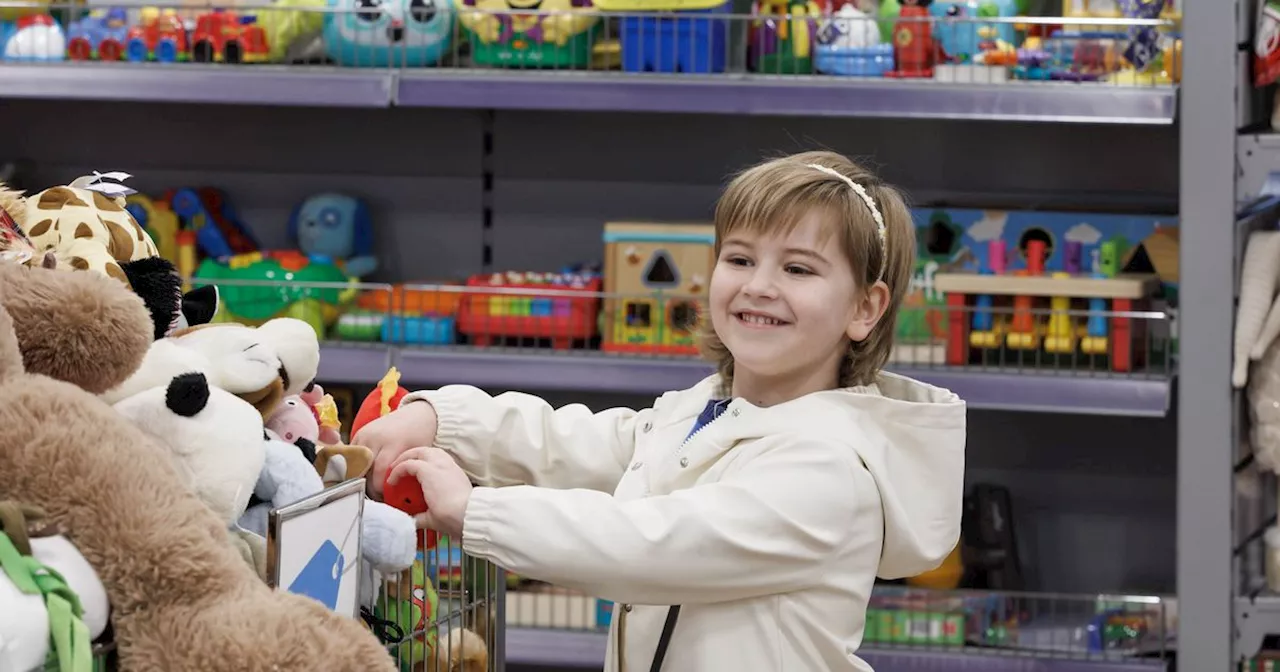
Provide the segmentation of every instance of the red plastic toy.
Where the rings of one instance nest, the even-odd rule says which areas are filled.
[[[408,394],[408,390],[398,385],[400,374],[393,366],[384,376],[372,392],[363,400],[352,422],[350,435],[354,438],[363,427],[373,420],[386,415],[397,409],[404,397]],[[420,485],[416,478],[406,477],[393,485],[388,480],[383,483],[383,502],[412,516],[427,512],[428,508],[423,497]],[[436,531],[418,530],[419,547],[426,549],[434,548],[439,540]]]
[[[191,32],[192,57],[195,62],[257,63],[266,62],[269,54],[265,29],[255,24],[257,18],[226,10],[215,10],[198,16],[195,29]]]
[[[892,33],[895,61],[893,70],[886,72],[885,76],[895,78],[932,78],[935,64],[939,61],[941,46],[933,39],[928,8],[933,0],[904,0],[900,8],[899,19],[894,25]]]

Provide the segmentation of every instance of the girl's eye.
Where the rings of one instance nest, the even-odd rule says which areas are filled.
[[[790,273],[800,275],[808,275],[813,273],[808,269],[800,266],[790,265],[786,267],[787,272]]]
[[[740,266],[749,264],[750,263],[746,258],[734,256],[726,259],[727,263]]]

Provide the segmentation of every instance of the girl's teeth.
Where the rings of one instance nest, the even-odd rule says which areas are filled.
[[[764,325],[776,325],[780,323],[778,321],[770,318],[756,315],[742,314],[742,319],[750,323]]]

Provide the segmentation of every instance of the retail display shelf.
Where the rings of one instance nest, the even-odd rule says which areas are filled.
[[[0,95],[7,98],[75,99],[88,100],[324,107],[387,107],[391,98],[395,77],[392,70],[349,69],[317,67],[192,65],[172,64],[150,65],[90,63],[0,65]]]
[[[1094,83],[1013,82],[998,84],[954,84],[925,80],[866,79],[735,74],[699,76],[579,71],[512,71],[481,69],[371,69],[261,65],[162,64],[59,63],[0,65],[0,89],[7,98],[30,98],[228,104],[361,107],[400,106],[497,109],[916,118],[1168,125],[1174,121],[1178,94],[1174,86],[1131,87]]]
[[[812,76],[711,75],[707,76],[558,71],[551,72],[427,69],[402,72],[397,84],[396,105],[408,106],[538,110],[693,113],[992,120],[1165,125],[1173,123],[1178,91],[1173,87],[1125,87],[1103,84],[1066,85],[1061,83],[948,84],[927,80],[860,79]]]
[[[624,357],[592,352],[568,353],[453,347],[419,349],[329,342],[323,345],[319,377],[326,382],[375,384],[391,365],[398,367],[404,384],[426,386],[456,383],[499,389],[525,389],[650,394],[691,386],[711,372],[709,365],[698,360],[649,357]],[[976,370],[891,366],[889,370],[953,390],[974,409],[987,409],[1157,417],[1167,414],[1173,385],[1168,377],[1135,378],[1077,373],[1013,373]]]
[[[1109,660],[1088,660],[1057,658],[1040,658],[996,652],[990,655],[915,649],[881,649],[869,648],[859,652],[860,657],[877,669],[912,672],[1155,672],[1168,669],[1167,662],[1153,659]],[[530,665],[576,669],[599,669],[606,655],[607,635],[602,632],[572,631],[511,627],[506,632],[506,658],[508,665]]]

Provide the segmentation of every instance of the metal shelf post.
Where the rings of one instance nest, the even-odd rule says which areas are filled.
[[[1181,225],[1180,292],[1180,381],[1178,401],[1177,566],[1179,669],[1230,670],[1235,587],[1233,577],[1233,510],[1231,385],[1233,304],[1234,270],[1234,241],[1231,233],[1235,204],[1236,114],[1236,101],[1237,13],[1221,0],[1186,0],[1184,10],[1184,54],[1180,117],[1180,215]]]

